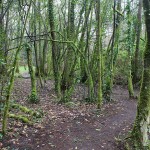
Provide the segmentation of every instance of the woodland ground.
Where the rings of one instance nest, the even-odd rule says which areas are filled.
[[[113,101],[107,104],[104,104],[101,111],[96,111],[96,105],[92,104],[86,104],[81,100],[85,93],[83,86],[78,86],[74,94],[73,98],[75,105],[62,105],[56,103],[56,95],[55,97],[53,82],[49,80],[46,84],[45,89],[39,90],[40,104],[29,104],[27,101],[28,94],[30,93],[30,79],[17,79],[15,83],[12,99],[23,105],[36,110],[40,110],[44,112],[44,116],[40,119],[37,119],[35,125],[28,125],[12,119],[9,119],[9,131],[7,135],[1,142],[3,146],[0,149],[7,150],[7,149],[12,150],[122,150],[124,149],[122,145],[119,141],[119,139],[123,139],[129,132],[133,124],[134,119],[136,114],[136,100],[130,100],[128,97],[128,93],[127,89],[120,86],[114,86],[113,91]]]

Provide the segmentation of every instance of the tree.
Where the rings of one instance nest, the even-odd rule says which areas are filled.
[[[25,32],[27,20],[31,6],[31,0],[28,8],[27,13],[25,17],[24,26],[21,33],[21,39],[17,50],[15,54],[15,57],[13,62],[11,74],[8,86],[6,93],[6,97],[4,111],[3,115],[2,130],[3,135],[7,134],[6,133],[7,127],[7,121],[9,113],[10,102],[10,98],[14,82],[15,76],[16,67],[18,59],[18,56],[22,46],[23,38]]]
[[[106,56],[107,57],[106,60],[106,69],[108,72],[105,78],[106,85],[105,85],[103,89],[104,89],[104,96],[106,100],[106,101],[110,101],[111,99],[112,90],[114,79],[114,70],[116,62],[119,49],[118,47],[119,43],[120,26],[121,16],[121,14],[119,14],[120,10],[121,10],[121,1],[115,0],[114,0],[113,13],[113,31],[112,36],[110,40],[111,45],[110,43],[108,46]],[[119,12],[116,12],[116,10],[119,11]],[[109,45],[110,45],[110,49],[109,46]]]
[[[86,1],[85,8],[85,20],[82,28],[81,35],[78,46],[79,49],[81,49],[81,52],[85,55],[83,56],[87,56],[87,52],[85,48],[84,50],[84,44],[85,46],[84,41],[86,30],[87,27],[88,29],[88,22],[90,14],[92,9],[93,3],[93,1],[91,0],[89,6],[88,10],[87,8],[88,4],[89,1]],[[87,79],[88,75],[86,74],[84,61],[82,55],[80,59],[81,73],[81,82],[84,83]],[[89,36],[86,38],[90,38]]]
[[[57,48],[55,40],[56,40],[55,29],[54,11],[53,8],[54,10],[53,6],[54,8],[54,4],[53,0],[49,0],[48,3],[49,20],[49,23],[51,31],[50,34],[51,32],[52,46],[52,57],[53,67],[53,71],[55,83],[55,89],[57,93],[58,97],[58,99],[61,99],[61,89],[60,84],[61,86],[60,79],[61,77],[59,67],[58,56],[59,52]]]
[[[5,36],[4,27],[4,23],[3,8],[3,2],[4,1],[0,0],[0,63],[1,61],[0,68],[0,77],[4,72],[4,65],[3,65],[6,59],[5,58],[5,51],[4,46]]]
[[[141,89],[139,98],[138,103],[137,110],[137,114],[132,132],[132,138],[134,146],[136,146],[136,149],[144,150],[146,146],[148,149],[149,144],[148,131],[149,133],[150,115],[150,14],[150,0],[143,0],[143,4],[145,19],[147,38],[146,46],[144,54],[144,64],[142,82]]]
[[[127,0],[127,9],[126,7],[127,11],[127,43],[128,59],[128,75],[127,73],[128,85],[129,97],[133,97],[134,95],[133,85],[132,78],[132,73],[131,75],[132,71],[132,67],[131,63],[132,59],[132,46],[133,48],[132,43],[133,45],[132,38],[132,32],[131,28],[132,30],[132,25],[130,20],[131,16],[130,18],[131,12],[131,5],[129,0]]]
[[[74,49],[71,44],[68,43],[67,46],[67,52],[64,62],[64,69],[62,75],[61,88],[62,94],[63,96],[61,101],[66,102],[70,100],[70,97],[72,93],[74,86],[74,81],[75,83],[74,76],[74,72],[77,61],[75,60],[77,60],[74,52]],[[71,40],[69,41],[74,41],[75,33],[75,23],[74,25],[75,17],[75,0],[69,0],[68,3],[68,22],[67,39]]]
[[[31,94],[29,96],[29,101],[32,103],[36,103],[40,100],[39,99],[37,95],[36,84],[35,73],[33,68],[32,55],[32,50],[28,44],[26,44],[25,47],[25,49],[27,53],[27,60],[28,64],[29,72],[31,79]]]
[[[142,0],[139,0],[139,2],[138,6],[139,4],[138,9],[137,19],[136,32],[136,43],[135,54],[134,58],[133,71],[133,82],[135,83],[138,79],[138,72],[139,66],[138,68],[139,60],[139,54],[140,50],[139,52],[140,40],[141,31],[142,21]]]
[[[96,18],[97,24],[96,29],[97,27],[96,34],[96,42],[97,54],[97,58],[98,64],[97,62],[98,66],[98,100],[97,107],[99,110],[102,104],[102,54],[101,43],[102,45],[101,40],[101,26],[100,11],[100,1],[98,0],[96,2]]]

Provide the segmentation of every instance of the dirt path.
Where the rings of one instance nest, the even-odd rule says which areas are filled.
[[[135,117],[136,111],[136,104],[135,100],[128,100],[128,93],[126,89],[116,86],[113,91],[113,97],[116,101],[104,105],[101,112],[95,110],[96,105],[79,105],[76,107],[70,108],[61,105],[57,105],[51,101],[55,96],[51,92],[53,91],[50,89],[44,90],[44,93],[41,92],[42,103],[37,106],[33,104],[32,108],[39,108],[43,110],[46,114],[40,124],[37,123],[33,126],[20,125],[19,127],[16,122],[15,127],[16,135],[13,134],[12,136],[8,135],[3,142],[4,147],[10,146],[10,150],[16,149],[19,150],[119,150],[124,149],[117,145],[116,139],[120,138],[127,134],[131,127]],[[22,91],[27,86],[29,81],[28,80],[18,84],[24,85],[23,89],[19,91]],[[28,106],[25,100],[22,103]],[[22,93],[28,93],[31,89],[27,89],[30,90]],[[16,95],[20,92],[15,91]]]

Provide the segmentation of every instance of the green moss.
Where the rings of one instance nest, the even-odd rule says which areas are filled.
[[[10,114],[9,113],[9,117],[12,118],[22,121],[24,123],[32,124],[32,123],[31,120],[30,122],[28,118],[22,115]]]
[[[130,99],[131,97],[135,97],[134,96],[133,84],[132,81],[131,73],[130,71],[128,78],[128,90]]]
[[[36,92],[32,92],[31,95],[28,96],[29,102],[34,103],[38,103],[39,101],[39,99]]]
[[[11,107],[17,109],[21,110],[22,112],[30,114],[31,116],[40,117],[42,116],[42,113],[35,111],[21,105],[17,104],[11,104]]]
[[[149,130],[150,118],[150,58],[150,46],[147,42],[147,46],[145,51],[144,62],[144,68],[142,80],[142,84],[140,93],[139,102],[138,100],[137,114],[134,126],[132,132],[132,139],[135,146],[137,150],[145,150],[149,149],[148,147],[149,143],[149,139],[148,134]]]
[[[32,51],[28,44],[26,44],[26,50],[27,54],[28,66],[31,79],[31,95],[29,97],[29,101],[32,103],[38,103],[39,101],[39,99],[37,95],[36,88],[36,87],[35,72],[34,72],[32,60]]]

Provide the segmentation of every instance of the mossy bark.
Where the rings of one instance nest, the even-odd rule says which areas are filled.
[[[14,79],[15,70],[16,69],[14,69],[13,69],[10,81],[8,88],[7,93],[5,104],[4,112],[3,116],[2,129],[2,133],[5,134],[6,132],[7,121],[9,109],[9,105],[11,104],[9,104],[11,92],[13,87]],[[13,64],[14,68],[15,68],[16,64],[16,62],[17,58],[15,58],[16,60],[14,62],[14,66]],[[15,55],[17,56],[17,54]]]
[[[4,110],[3,117],[2,128],[2,132],[5,136],[6,131],[7,123],[8,114],[10,105],[10,98],[14,82],[15,74],[16,67],[18,59],[19,52],[21,47],[19,48],[18,49],[15,55],[15,59],[14,59],[12,72],[9,83],[7,90],[6,97],[5,105]]]
[[[134,95],[133,84],[132,79],[132,75],[131,73],[132,67],[131,63],[132,59],[132,44],[133,46],[132,39],[131,31],[132,33],[131,28],[132,26],[131,25],[130,16],[131,18],[130,14],[131,15],[130,1],[128,0],[127,3],[127,20],[128,18],[127,23],[128,27],[127,32],[128,34],[127,39],[127,43],[128,57],[128,73],[127,77],[128,81],[128,87],[129,97],[133,97]]]
[[[35,103],[39,102],[38,96],[37,95],[36,84],[35,73],[33,68],[32,57],[32,51],[30,47],[28,47],[30,46],[26,44],[26,45],[25,49],[26,47],[27,57],[28,65],[30,77],[31,79],[31,94],[29,96],[29,100],[31,103]]]
[[[87,26],[90,15],[92,8],[93,4],[93,0],[92,2],[91,0],[88,8],[88,1],[86,1],[85,6],[85,19],[82,29],[81,36],[79,41],[78,48],[82,50],[80,51],[86,56],[87,56],[87,52],[85,48],[84,50],[85,45],[84,38],[85,38],[86,28],[88,28]],[[81,55],[80,57],[80,61],[81,77],[81,82],[84,83],[85,83],[88,78],[88,75],[86,73],[84,60],[83,59]],[[90,38],[89,34],[86,38]]]
[[[61,102],[66,102],[70,101],[70,98],[72,93],[74,89],[75,79],[75,75],[74,75],[77,59],[74,52],[74,49],[71,44],[68,43],[68,48],[66,56],[64,62],[64,68],[62,76],[61,87],[61,91],[63,96],[62,97]],[[74,23],[75,17],[75,0],[69,0],[68,3],[68,31],[67,35],[68,39],[74,41],[75,33],[75,27]]]
[[[144,69],[143,80],[140,95],[137,110],[137,114],[134,126],[132,133],[133,138],[134,142],[134,145],[140,149],[144,149],[144,146],[148,146],[148,137],[150,118],[150,62],[149,60],[149,65],[146,67],[145,65]],[[150,57],[150,46],[146,48],[147,50],[145,51],[149,51],[149,56],[148,60]],[[147,53],[147,52],[145,53],[146,55]],[[146,59],[146,58],[147,57],[143,58]],[[146,60],[145,63],[147,62]]]
[[[121,11],[121,0],[118,1],[114,0],[113,13],[113,31],[112,36],[110,40],[110,44],[109,44],[107,49],[108,53],[106,53],[106,57],[107,57],[105,61],[106,61],[106,66],[105,68],[107,73],[105,77],[103,78],[106,78],[105,81],[106,84],[103,85],[104,93],[103,91],[104,99],[108,102],[112,100],[111,94],[112,96],[112,91],[114,79],[114,72],[117,58],[119,49],[119,41],[120,33],[121,17],[120,15],[117,11],[116,13],[116,8],[119,11]],[[110,54],[110,59],[109,57]]]
[[[134,92],[132,78],[131,69],[130,70],[129,68],[128,75],[128,88],[129,96],[130,98],[134,97]],[[129,61],[130,65],[129,64],[130,68],[131,68],[131,60]]]
[[[136,29],[136,44],[135,53],[133,67],[133,81],[135,84],[138,80],[138,75],[139,65],[138,67],[139,63],[139,58],[140,46],[139,48],[140,44],[140,37],[141,33],[142,21],[142,0],[139,0],[138,12],[137,16],[137,20],[136,24],[137,22]]]
[[[101,40],[101,25],[100,10],[100,1],[98,0],[96,2],[96,18],[97,24],[96,29],[97,27],[96,34],[96,41],[97,55],[98,67],[97,65],[98,69],[98,92],[97,90],[98,95],[97,108],[99,109],[101,108],[103,95],[102,90],[102,54],[101,43],[102,45]]]
[[[16,67],[18,59],[19,51],[20,53],[22,43],[25,30],[28,16],[31,6],[31,2],[30,1],[30,5],[29,5],[25,20],[23,29],[21,33],[21,37],[18,49],[17,49],[14,60],[12,67],[12,70],[9,83],[8,86],[6,96],[5,106],[3,115],[2,128],[2,132],[4,136],[6,134],[7,124],[8,115],[9,111],[10,103],[10,98],[14,82],[14,79]]]
[[[4,50],[5,42],[5,37],[6,35],[4,29],[4,18],[2,17],[0,17],[0,78],[4,73],[6,68],[5,67],[4,63],[6,59],[5,58],[5,48]],[[0,3],[0,16],[4,15],[3,14],[3,0],[1,0]]]
[[[40,56],[41,58],[40,53],[38,56],[38,52],[42,51],[41,50],[40,47],[38,51],[37,40],[36,42],[37,38],[37,37],[35,36],[35,40],[33,45],[34,45],[35,56],[36,68],[36,76],[40,77],[39,78],[40,83],[41,87],[45,86],[43,84],[42,76],[41,72],[40,65],[42,62],[41,60],[39,61]],[[32,9],[34,16],[34,17],[31,22],[31,29],[29,30],[33,30],[34,34],[35,35],[37,35],[37,28],[36,24],[37,26],[37,21],[36,21],[38,16],[37,11],[35,6],[33,10]],[[35,5],[36,4],[36,0],[34,0]],[[39,43],[41,42],[40,40]],[[40,35],[40,32],[39,33]]]
[[[52,55],[53,71],[55,83],[55,90],[57,94],[59,101],[61,98],[61,81],[60,68],[59,64],[61,64],[57,61],[59,61],[58,59],[59,55],[59,51],[54,40],[56,40],[55,29],[55,23],[54,14],[53,10],[54,12],[53,4],[54,6],[54,2],[53,0],[49,0],[48,3],[48,8],[49,18],[49,22],[51,30],[50,34],[51,32],[52,44]]]
[[[147,42],[145,51],[144,56],[144,67],[142,81],[141,89],[140,93],[139,102],[138,100],[137,114],[132,132],[132,139],[135,147],[137,147],[134,149],[142,150],[149,149],[150,144],[149,141],[150,140],[148,134],[150,131],[150,14],[150,0],[143,0],[143,4],[145,17],[146,26],[147,36]]]
[[[12,118],[22,121],[24,123],[32,124],[32,123],[26,116],[13,114],[8,114],[9,117]]]
[[[42,116],[42,113],[41,113],[37,111],[32,110],[24,106],[17,104],[11,104],[11,107],[17,109],[21,110],[21,111],[30,115],[33,116],[37,117],[37,118]]]

